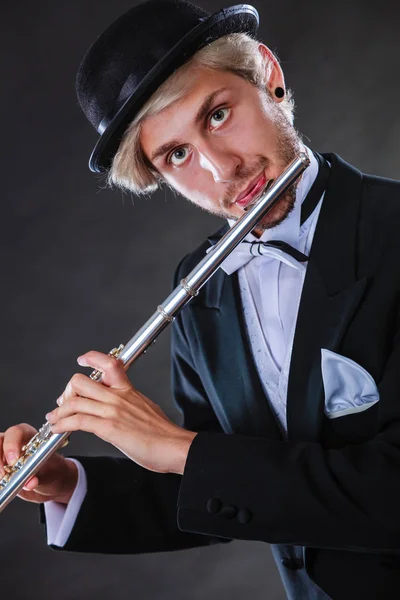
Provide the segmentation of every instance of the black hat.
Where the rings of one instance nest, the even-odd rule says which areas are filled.
[[[243,4],[224,9],[212,15],[191,3],[181,0],[150,0],[136,6],[121,16],[105,30],[89,49],[82,62],[77,75],[76,85],[79,102],[88,119],[101,135],[89,160],[89,168],[95,172],[103,172],[108,170],[125,131],[137,112],[164,81],[202,47],[218,38],[231,33],[242,32],[254,35],[258,27],[258,12],[253,6]]]

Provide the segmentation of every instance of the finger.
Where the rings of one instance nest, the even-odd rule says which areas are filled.
[[[23,488],[23,490],[27,491],[31,491],[37,487],[39,483],[38,477],[34,476],[28,480]]]
[[[11,465],[16,462],[20,455],[22,446],[32,437],[35,435],[36,431],[33,427],[27,424],[21,424],[10,428],[4,433],[3,448],[3,453],[8,464]]]
[[[0,433],[0,479],[6,474],[4,467],[5,464],[9,464],[4,460],[3,445],[4,437],[4,433]],[[28,483],[32,480],[30,480],[26,483]]]
[[[23,487],[18,494],[18,497],[24,500],[37,503],[42,503],[47,499],[44,495],[37,491],[36,490],[37,484],[32,490],[31,487],[27,485],[28,486]]]
[[[130,385],[130,382],[125,372],[121,361],[111,356],[95,351],[91,351],[79,357],[78,358],[78,362],[81,366],[90,367],[94,369],[102,371],[103,375],[102,379],[102,383],[107,386],[111,386],[117,389],[124,389]]]
[[[64,392],[60,397],[57,402],[59,406],[63,405],[65,403],[70,403],[70,401],[78,396],[86,397],[98,401],[111,403],[115,402],[115,395],[111,392],[109,388],[98,382],[91,380],[88,376],[81,374],[75,374],[69,382]]]
[[[54,433],[60,433],[78,431],[83,431],[92,433],[107,441],[105,436],[109,427],[107,421],[95,416],[82,414],[77,414],[59,420],[56,424],[51,426],[51,431]]]
[[[0,433],[0,479],[4,476],[5,472],[3,466],[4,468],[4,459],[3,446],[4,434],[2,433]]]
[[[64,402],[60,407],[46,414],[46,418],[50,423],[54,424],[65,418],[75,414],[85,414],[99,417],[105,419],[115,418],[116,414],[116,407],[107,403],[81,396],[76,395],[67,402]]]

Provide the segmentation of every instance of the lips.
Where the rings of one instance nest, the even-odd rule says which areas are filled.
[[[239,195],[235,202],[237,205],[243,208],[249,204],[255,196],[266,183],[267,181],[266,177],[264,173],[263,173],[246,188],[246,190]]]

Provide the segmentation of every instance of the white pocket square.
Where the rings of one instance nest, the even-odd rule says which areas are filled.
[[[379,401],[379,391],[373,378],[366,370],[353,360],[326,349],[321,349],[321,364],[323,381],[325,393],[325,413],[327,417],[331,419],[363,411],[369,408]]]

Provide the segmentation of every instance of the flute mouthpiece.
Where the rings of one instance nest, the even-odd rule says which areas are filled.
[[[243,210],[246,212],[252,208],[258,201],[263,194],[271,187],[275,180],[271,178],[255,197]]]

